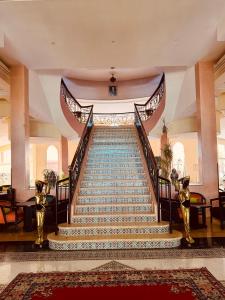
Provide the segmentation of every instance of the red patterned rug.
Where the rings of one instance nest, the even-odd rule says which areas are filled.
[[[79,299],[118,300],[127,299],[131,300],[136,299],[164,299],[168,300],[173,299],[180,300],[207,299],[220,300],[225,299],[225,287],[213,277],[211,273],[205,268],[200,269],[172,270],[164,270],[138,271],[134,270],[124,271],[102,271],[80,272],[63,272],[41,273],[21,273],[7,286],[0,296],[0,300],[39,300],[46,299],[51,300],[66,299],[70,300],[75,299]]]

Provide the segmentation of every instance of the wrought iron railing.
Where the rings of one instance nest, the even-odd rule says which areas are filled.
[[[68,223],[68,212],[69,194],[70,196],[69,189],[69,177],[67,177],[57,181],[56,186],[56,194],[55,221],[56,222],[55,231],[56,235],[58,232],[58,225],[59,223],[67,221]],[[66,215],[66,220],[64,220],[64,219]]]
[[[125,112],[123,113],[94,113],[93,116],[94,124],[97,125],[113,126],[132,125],[134,124],[134,112]]]
[[[70,111],[76,118],[80,123],[86,123],[92,108],[93,108],[93,105],[85,106],[80,105],[79,103],[73,96],[68,89],[66,85],[62,79],[61,84],[61,95],[64,99],[64,100]]]
[[[165,178],[161,176],[158,176],[158,189],[159,203],[160,209],[159,207],[160,217],[161,220],[161,209],[163,202],[162,204],[163,200],[165,205],[165,200],[167,205],[166,206],[167,211],[166,214],[168,216],[169,226],[169,230],[171,234],[172,232],[172,211],[171,188],[171,184],[170,180]]]
[[[77,184],[81,169],[82,162],[85,154],[89,139],[92,127],[93,127],[93,106],[92,106],[84,129],[78,146],[76,151],[72,162],[69,168],[69,197],[68,218],[68,222],[70,225],[71,219],[71,206],[74,194]]]
[[[142,121],[140,114],[137,107],[137,104],[135,104],[135,123],[142,146],[147,165],[149,174],[152,184],[157,204],[157,213],[158,221],[159,223],[161,219],[160,204],[160,200],[162,196],[162,187],[164,184],[165,195],[169,197],[168,198],[170,208],[169,213],[169,220],[170,232],[172,232],[171,225],[172,221],[171,210],[171,185],[170,180],[164,178],[160,176],[159,175],[159,169],[150,144],[145,130]]]
[[[145,121],[150,118],[157,109],[159,106],[161,101],[165,96],[165,75],[163,74],[159,84],[152,96],[149,98],[145,104],[135,104],[135,106],[137,109],[139,113],[140,117],[142,121]]]

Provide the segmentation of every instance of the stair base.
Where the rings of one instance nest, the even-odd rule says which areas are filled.
[[[143,249],[166,248],[175,248],[180,246],[182,235],[180,232],[175,231],[171,234],[164,234],[160,237],[142,237],[138,236],[135,238],[129,238],[125,237],[122,239],[106,239],[100,238],[102,239],[88,240],[80,240],[74,237],[69,237],[58,235],[57,236],[53,233],[48,235],[49,244],[49,248],[53,250],[91,250],[114,249]]]

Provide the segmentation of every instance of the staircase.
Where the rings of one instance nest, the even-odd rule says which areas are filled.
[[[103,249],[163,248],[171,248],[179,246],[182,235],[174,230],[172,234],[169,234],[169,226],[167,222],[157,222],[155,199],[151,193],[144,167],[144,163],[141,156],[141,150],[138,144],[138,139],[134,126],[122,126],[118,127],[95,127],[92,137],[92,141],[89,149],[87,162],[84,171],[79,189],[79,193],[74,210],[71,224],[63,224],[59,225],[59,233],[57,236],[53,233],[48,235],[49,247],[55,250],[80,250]]]

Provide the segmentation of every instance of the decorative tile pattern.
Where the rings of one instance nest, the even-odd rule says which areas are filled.
[[[62,241],[55,241],[49,240],[49,245],[50,249],[57,250],[81,250],[104,249],[127,249],[160,248],[175,248],[179,246],[180,246],[180,238],[176,238],[176,239],[149,240],[141,241],[130,240],[100,241],[66,241],[60,242]]]
[[[103,169],[98,168],[94,169],[85,169],[85,174],[104,174],[108,175],[113,174],[119,174],[117,175],[126,174],[124,175],[131,174],[143,174],[144,171],[142,167],[140,168],[135,168],[135,170],[131,168],[132,169],[105,169],[107,168]]]
[[[148,194],[149,192],[148,188],[146,187],[140,187],[136,188],[130,187],[125,188],[127,189],[120,189],[114,188],[116,189],[110,188],[104,188],[100,189],[96,188],[88,188],[90,189],[84,188],[80,188],[80,195],[127,195],[125,194],[131,195]]]
[[[150,195],[136,196],[135,195],[133,196],[126,197],[120,196],[116,196],[94,197],[87,197],[89,196],[83,197],[79,197],[79,204],[95,204],[97,203],[102,204],[125,203],[129,204],[132,203],[149,203],[150,199]]]
[[[101,180],[136,180],[145,179],[145,175],[143,174],[128,174],[124,175],[122,174],[104,175],[88,175],[86,174],[83,178],[84,181]]]
[[[74,227],[73,228],[69,227],[67,228],[59,226],[59,234],[65,236],[93,236],[93,238],[98,235],[105,236],[114,235],[131,234],[146,235],[158,233],[159,234],[168,233],[169,231],[169,225],[160,226],[154,225],[156,226],[136,227],[117,227],[113,226],[105,227],[88,227],[90,228],[82,227],[78,228]]]
[[[131,180],[127,181],[96,181],[92,180],[94,181],[84,181],[81,183],[81,187],[83,188],[87,187],[88,188],[94,187],[92,188],[105,187],[145,187],[147,186],[147,182],[143,180],[139,180],[135,181]]]
[[[75,215],[72,217],[72,223],[80,224],[84,224],[113,223],[126,223],[145,222],[152,222],[156,221],[156,215],[150,214],[148,215],[106,215],[100,216],[102,215],[97,216],[93,215],[92,216],[88,215],[85,216]]]
[[[79,214],[83,214],[102,213],[143,213],[141,212],[148,213],[146,212],[151,213],[151,204],[142,204],[138,205],[122,205],[124,206],[118,205],[105,206],[95,205],[90,206],[84,205],[86,206],[77,205],[75,211],[75,213]]]

